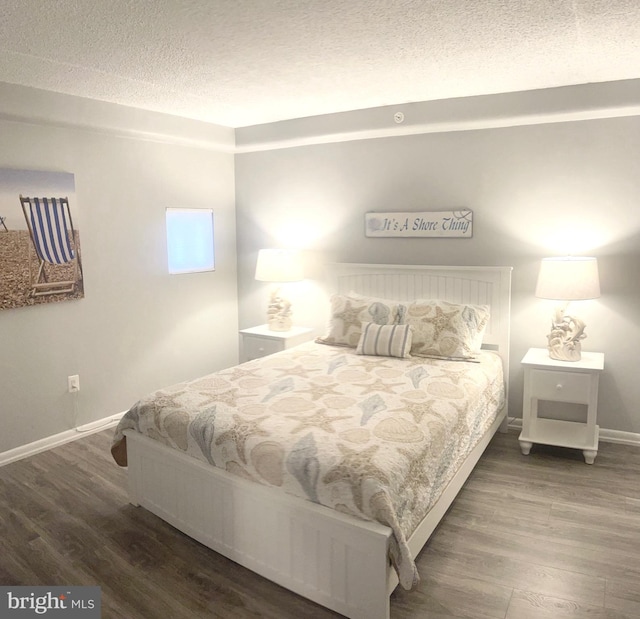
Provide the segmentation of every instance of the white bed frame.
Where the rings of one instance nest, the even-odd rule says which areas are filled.
[[[207,465],[135,432],[126,430],[130,503],[142,506],[204,545],[284,587],[352,619],[389,619],[390,596],[399,582],[388,558],[388,548],[392,530],[381,524],[360,520],[299,498],[280,493]],[[509,378],[509,324],[511,267],[461,267],[335,264],[330,267],[331,290],[338,292],[355,291],[362,294],[394,299],[435,298],[451,301],[491,305],[491,319],[486,333],[484,347],[494,350],[503,358],[506,386]],[[507,405],[408,541],[413,556],[417,556],[454,499],[498,428],[507,429]]]

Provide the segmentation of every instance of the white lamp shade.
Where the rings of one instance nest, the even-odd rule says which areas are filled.
[[[535,296],[540,298],[565,301],[594,299],[600,297],[600,288],[597,261],[596,257],[554,257],[542,259],[537,284]]]
[[[300,253],[298,250],[286,249],[263,249],[259,251],[256,267],[255,279],[261,281],[282,283],[299,281],[304,278]]]

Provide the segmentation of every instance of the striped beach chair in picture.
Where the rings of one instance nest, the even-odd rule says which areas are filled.
[[[34,265],[30,254],[29,260],[31,296],[39,296],[74,293],[80,284],[82,276],[82,271],[71,214],[67,197],[61,198],[32,198],[20,196],[20,201],[37,258],[37,265]]]

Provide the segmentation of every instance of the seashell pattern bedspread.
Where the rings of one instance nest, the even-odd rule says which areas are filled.
[[[111,450],[118,464],[126,466],[126,440],[122,432],[128,427],[203,461],[239,476],[361,518],[381,522],[394,530],[389,554],[403,587],[409,589],[419,581],[406,541],[503,407],[504,393],[501,359],[494,353],[482,352],[477,363],[411,357],[407,359],[357,355],[353,349],[310,343],[155,392],[136,403],[118,423]]]

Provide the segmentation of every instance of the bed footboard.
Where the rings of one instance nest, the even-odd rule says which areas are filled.
[[[205,464],[132,431],[126,431],[131,503],[144,507],[186,534],[217,552],[284,587],[352,619],[388,619],[390,602],[387,588],[390,571],[388,548],[391,529],[380,524],[352,518],[329,509],[258,485]]]

